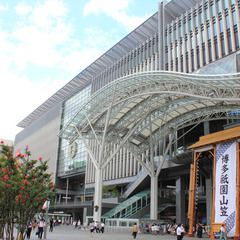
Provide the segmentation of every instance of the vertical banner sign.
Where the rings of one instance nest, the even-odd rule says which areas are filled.
[[[231,142],[226,142],[219,144],[217,144],[216,149],[216,157],[215,190],[215,223],[226,223],[226,232],[228,237],[232,237],[235,236],[236,209],[236,141],[229,141]]]

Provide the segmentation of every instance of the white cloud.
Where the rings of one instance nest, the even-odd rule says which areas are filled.
[[[102,52],[111,46],[113,41],[112,32],[105,33],[99,29],[89,28],[85,30],[85,41],[80,42],[80,40],[74,36],[74,26],[68,21],[68,10],[61,0],[47,0],[34,4],[28,5],[28,0],[23,4],[19,3],[15,8],[17,23],[4,30],[0,28],[0,76],[1,110],[0,127],[0,137],[13,140],[16,134],[20,129],[16,127],[17,124],[53,94],[57,91],[73,77],[104,53]],[[106,1],[100,1],[103,8],[99,5],[94,11],[105,11],[105,13],[118,16],[122,24],[127,25],[126,21],[130,21],[124,10],[128,5],[128,0],[109,2],[115,2],[114,7],[112,3],[107,7]],[[56,71],[56,76],[48,79],[44,79],[39,83],[34,82],[34,75],[29,79],[25,76],[29,76],[26,70],[29,66],[33,66],[39,71]],[[58,73],[58,69],[64,72],[64,76],[69,76],[69,79],[62,79]],[[91,11],[90,10],[86,11],[88,15]],[[113,13],[111,13],[111,9],[115,9]]]
[[[138,17],[133,15],[129,16],[126,12],[128,6],[130,2],[130,0],[113,1],[114,0],[100,0],[102,1],[96,0],[90,0],[85,6],[83,11],[84,15],[87,15],[92,13],[97,14],[101,13],[102,12],[111,17],[118,22],[126,27],[128,31],[135,29],[138,26],[146,19],[147,19],[148,15],[146,15],[143,17]]]
[[[1,78],[4,80],[0,81],[1,97],[1,126],[0,137],[5,139],[14,140],[16,133],[22,129],[15,126],[36,108],[65,84],[65,80],[50,81],[49,79],[44,79],[40,84],[33,83],[25,77],[20,77],[5,71],[6,72],[1,72]]]
[[[16,63],[18,71],[23,71],[27,63],[31,62],[31,63],[39,66],[52,67],[61,67],[60,61],[64,52],[64,45],[70,41],[71,36],[73,27],[69,24],[66,23],[65,18],[68,10],[64,7],[62,2],[57,0],[47,0],[42,4],[36,5],[32,10],[28,17],[23,19],[17,23],[17,27],[13,33],[12,32],[11,37],[16,43],[14,49],[12,53]],[[31,7],[25,5],[23,9],[27,9]],[[17,9],[20,9],[19,4]]]
[[[28,6],[23,3],[19,3],[16,7],[15,5],[15,10],[17,13],[17,14],[21,15],[25,15],[29,13],[30,11],[31,13],[32,7],[30,6]]]

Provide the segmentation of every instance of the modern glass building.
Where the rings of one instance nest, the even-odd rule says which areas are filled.
[[[240,48],[239,44],[240,34],[240,0],[173,0],[167,3],[160,2],[154,14],[80,73],[18,124],[23,129],[15,138],[15,149],[24,149],[27,144],[35,158],[49,159],[50,172],[55,172],[55,181],[58,189],[55,201],[55,207],[85,221],[87,217],[102,218],[120,218],[162,219],[166,221],[187,223],[187,211],[190,165],[193,159],[192,154],[187,148],[202,136],[239,125],[240,63]],[[211,223],[212,188],[212,161],[210,156],[204,156],[197,184],[198,194],[197,221]]]

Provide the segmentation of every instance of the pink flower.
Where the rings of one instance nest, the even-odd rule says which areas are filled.
[[[28,185],[28,181],[26,179],[24,182],[24,185]]]
[[[25,190],[25,187],[22,187],[22,190]]]
[[[54,184],[51,184],[52,189],[54,186]]]
[[[35,199],[38,201],[39,201],[39,198]]]
[[[42,157],[39,157],[40,162],[42,159]]]
[[[11,186],[8,184],[5,185],[9,188]]]
[[[23,199],[22,203],[26,203],[25,199],[24,201]]]
[[[12,159],[14,157],[10,156],[9,158]]]
[[[1,141],[1,144],[4,144],[4,141]]]
[[[9,170],[9,174],[12,174],[11,170],[10,172]]]
[[[16,203],[18,203],[18,201],[20,200],[16,199]]]
[[[33,181],[36,182],[37,181],[34,177]]]
[[[4,178],[6,180],[8,180],[8,175],[5,175]]]

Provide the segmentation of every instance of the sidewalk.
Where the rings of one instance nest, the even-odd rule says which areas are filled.
[[[119,233],[115,232],[110,232],[106,231],[104,234],[100,233],[94,233],[93,237],[90,236],[90,233],[87,229],[86,231],[82,230],[73,230],[72,226],[71,225],[67,226],[63,225],[65,226],[60,226],[54,227],[54,228],[53,232],[47,232],[47,240],[129,240],[133,239],[133,238],[130,233],[123,232]],[[159,235],[156,236],[152,235],[142,234],[138,234],[136,239],[143,240],[154,240],[158,239],[165,240],[176,240],[177,238],[176,236],[166,235],[165,236]],[[36,240],[38,239],[36,235],[35,234],[36,231],[32,231],[31,238],[31,240]],[[198,238],[189,238],[186,236],[182,239],[185,240],[194,240],[198,239],[199,240]],[[202,240],[206,240],[210,238],[202,238]]]

